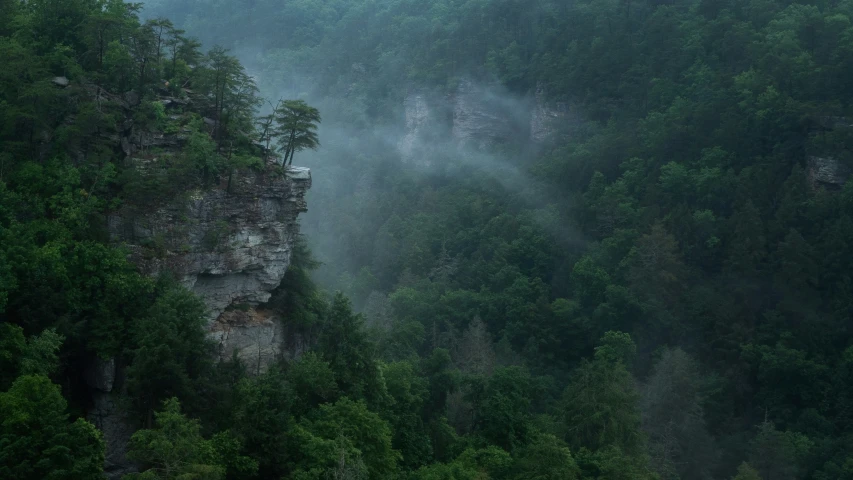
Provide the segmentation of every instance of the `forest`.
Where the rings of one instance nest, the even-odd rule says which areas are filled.
[[[853,0],[150,0],[143,5],[116,0],[0,0],[0,418],[0,479],[577,480],[853,480],[853,181]],[[172,275],[145,276],[111,235],[108,215],[120,209],[150,209],[195,190],[226,188],[240,171],[285,175],[285,167],[268,163],[275,156],[312,168],[314,183],[290,267],[266,307],[311,341],[307,352],[280,358],[261,373],[238,358],[219,360],[207,331],[206,305]],[[450,148],[436,124],[426,168],[405,160],[393,145],[412,91],[444,98],[468,84],[484,85],[512,109],[536,95],[571,112],[553,122],[548,140],[534,145],[522,130],[480,150]],[[126,449],[135,471],[105,471],[106,436],[93,423],[86,368],[96,357],[123,365],[120,408],[136,428]],[[152,167],[135,167],[114,140],[132,119],[133,126],[183,136],[179,151],[153,153]]]

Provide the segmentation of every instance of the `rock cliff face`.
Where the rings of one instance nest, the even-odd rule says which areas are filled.
[[[207,307],[210,336],[218,343],[220,359],[231,358],[235,351],[253,373],[259,373],[282,354],[282,345],[297,352],[305,348],[298,337],[284,342],[282,321],[262,307],[281,282],[290,264],[292,250],[299,227],[296,217],[306,210],[305,196],[312,183],[309,169],[290,167],[281,172],[271,167],[264,172],[248,171],[237,174],[232,178],[230,192],[223,185],[204,191],[192,191],[159,209],[142,214],[119,211],[109,217],[110,231],[115,241],[125,243],[131,252],[131,260],[137,264],[143,273],[154,275],[166,270],[173,272],[185,285],[202,299]],[[136,468],[125,457],[129,440],[135,429],[117,402],[116,385],[120,385],[121,370],[114,361],[95,360],[88,370],[86,380],[92,390],[93,406],[87,417],[103,432],[107,446],[105,470],[109,478],[118,478]]]
[[[545,87],[540,83],[537,87],[534,99],[534,108],[531,115],[530,130],[530,137],[533,142],[540,143],[544,142],[551,138],[559,125],[564,128],[575,126],[579,123],[579,119],[571,111],[569,105],[563,102],[554,102],[549,100],[547,94]]]
[[[821,157],[813,156],[808,159],[808,167],[807,171],[809,182],[814,189],[821,188],[838,189],[844,186],[851,174],[851,168],[834,158],[830,157]]]
[[[833,140],[831,136],[836,134],[849,135],[853,130],[853,121],[847,117],[835,116],[820,116],[815,118],[810,133],[816,144],[807,149],[807,166],[806,173],[809,184],[815,190],[820,189],[837,190],[843,187],[853,173],[853,165],[849,164],[850,152],[844,141]]]
[[[114,242],[125,244],[131,252],[131,259],[144,274],[154,275],[169,270],[189,289],[199,296],[207,307],[209,335],[218,343],[221,358],[230,358],[235,352],[257,373],[282,354],[282,345],[289,349],[288,354],[292,356],[304,350],[303,339],[287,331],[281,320],[262,307],[281,282],[290,264],[293,247],[299,231],[298,215],[307,210],[305,196],[312,182],[309,169],[295,167],[281,168],[272,163],[260,171],[247,169],[235,172],[231,178],[203,190],[189,190],[157,206],[129,205],[109,216],[109,230]],[[178,98],[161,91],[159,99],[170,128],[155,131],[134,122],[134,108],[141,100],[132,92],[117,96],[95,85],[74,86],[120,119],[113,128],[100,133],[105,145],[124,155],[126,161],[144,176],[159,168],[156,160],[180,154],[193,131],[188,124],[194,101],[192,91],[184,90]],[[91,390],[93,404],[87,416],[104,434],[106,445],[106,474],[115,480],[137,468],[125,458],[129,440],[135,429],[119,402],[125,368],[114,360],[107,361],[94,359],[86,370],[85,379]],[[209,134],[217,123],[205,117],[203,123]],[[70,88],[67,81],[59,77],[52,82],[61,88]],[[285,333],[295,337],[285,341]],[[263,147],[255,144],[261,152],[267,153]]]
[[[423,157],[424,141],[427,137],[427,130],[431,123],[431,109],[425,95],[421,93],[413,93],[406,96],[404,101],[405,133],[399,143],[398,147],[404,161],[411,162]]]
[[[273,358],[278,352],[274,322],[268,315],[259,314],[255,308],[269,300],[271,293],[280,283],[289,266],[292,249],[299,227],[296,217],[307,208],[304,198],[312,182],[309,169],[289,167],[283,174],[250,172],[234,175],[230,193],[223,188],[193,192],[156,211],[142,215],[132,216],[119,212],[110,217],[110,229],[115,239],[128,245],[132,253],[132,259],[144,273],[152,275],[167,270],[177,275],[186,287],[198,295],[208,308],[211,336],[219,342],[221,356],[226,357],[246,346],[246,338],[253,338],[264,345],[265,357]]]
[[[557,128],[570,129],[580,123],[580,117],[565,103],[550,101],[544,86],[540,85],[532,98],[511,94],[497,85],[482,85],[467,79],[460,82],[455,90],[445,96],[429,95],[417,90],[407,95],[403,103],[404,121],[404,132],[398,147],[404,162],[429,166],[431,157],[447,148],[454,149],[458,147],[468,150],[487,150],[511,139],[528,139],[534,143],[543,143],[554,134]]]
[[[128,418],[124,410],[118,404],[118,397],[114,392],[118,372],[115,360],[104,361],[96,358],[87,369],[86,382],[92,390],[92,396],[93,406],[86,417],[103,433],[106,446],[104,470],[109,479],[119,478],[128,473],[136,471],[136,466],[125,457],[131,437],[135,430],[132,423]]]
[[[520,112],[514,112],[501,98],[488,88],[479,87],[469,80],[461,82],[453,98],[453,124],[452,131],[453,137],[460,145],[482,150],[493,146],[515,132],[512,118]]]

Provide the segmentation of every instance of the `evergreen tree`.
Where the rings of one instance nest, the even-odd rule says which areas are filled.
[[[104,442],[101,433],[90,423],[82,419],[69,423],[66,402],[60,392],[60,388],[43,375],[25,375],[18,378],[6,393],[0,393],[0,477],[14,479],[64,479],[103,480]]]
[[[292,164],[294,154],[305,149],[318,149],[319,141],[316,131],[321,118],[318,110],[301,100],[287,100],[282,102],[275,113],[277,132],[279,136],[279,142],[284,152],[283,164],[288,165]]]
[[[126,475],[124,479],[176,480],[181,479],[215,480],[225,479],[228,472],[246,478],[257,470],[257,463],[239,455],[240,445],[229,439],[228,434],[218,434],[209,440],[202,437],[199,421],[186,418],[181,412],[178,399],[172,398],[165,401],[162,410],[155,413],[154,428],[137,431],[132,437],[127,457],[150,467],[141,473]]]
[[[628,453],[637,453],[643,448],[644,442],[640,429],[639,396],[632,378],[625,365],[625,357],[633,348],[633,343],[623,343],[620,337],[612,336],[615,341],[608,342],[598,347],[594,361],[585,360],[573,373],[568,386],[564,392],[561,406],[565,440],[575,448],[585,447],[595,450],[611,447],[616,447]]]

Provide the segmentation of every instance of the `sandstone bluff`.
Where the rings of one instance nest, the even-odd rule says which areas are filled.
[[[222,188],[193,192],[154,212],[142,216],[128,217],[119,212],[109,219],[113,237],[128,245],[132,253],[132,259],[145,274],[155,275],[165,270],[173,272],[186,286],[203,300],[208,309],[211,335],[218,341],[222,358],[230,358],[235,351],[242,357],[254,360],[260,347],[266,364],[280,352],[275,319],[258,312],[257,308],[269,300],[272,291],[279,285],[289,266],[294,242],[299,232],[298,215],[307,210],[305,196],[312,183],[308,168],[289,167],[281,173],[263,172],[245,172],[233,177],[230,192]]]

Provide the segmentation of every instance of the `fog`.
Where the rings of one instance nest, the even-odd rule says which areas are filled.
[[[408,198],[409,205],[388,205],[391,190],[400,179],[434,189],[487,183],[504,189],[504,197],[522,209],[529,209],[533,218],[561,244],[581,244],[581,236],[554,219],[548,207],[558,200],[526,172],[544,145],[532,140],[531,124],[534,115],[552,106],[539,104],[532,91],[512,92],[496,79],[478,72],[459,71],[445,86],[427,85],[407,79],[400,65],[392,64],[383,69],[353,62],[344,67],[321,55],[296,54],[290,49],[265,50],[265,39],[231,31],[229,35],[244,38],[230,53],[238,58],[255,80],[266,103],[260,113],[267,113],[278,99],[300,99],[319,109],[323,119],[318,132],[321,146],[318,150],[297,152],[293,164],[312,169],[313,185],[308,195],[308,212],[299,219],[313,254],[323,263],[315,277],[328,291],[346,287],[347,280],[385,255],[376,237],[393,216],[432,210],[428,199]],[[192,21],[188,21],[189,34],[205,39],[217,38],[209,32],[193,32]],[[146,12],[151,16],[168,6],[154,2]],[[552,131],[551,117],[540,121],[541,127]],[[338,38],[339,49],[352,48]],[[354,298],[357,306],[364,299]]]
[[[348,251],[347,241],[355,233],[348,228],[378,232],[387,219],[381,208],[383,181],[387,176],[402,175],[418,181],[432,182],[438,189],[450,182],[489,181],[502,185],[507,197],[515,198],[519,205],[544,206],[550,202],[546,194],[526,172],[534,145],[528,141],[532,99],[513,95],[500,87],[469,82],[466,92],[448,95],[435,92],[411,91],[388,116],[365,126],[358,116],[361,112],[357,99],[354,103],[343,91],[328,95],[317,95],[310,91],[274,90],[273,98],[301,98],[318,107],[325,118],[319,131],[322,147],[317,151],[300,152],[293,162],[313,169],[314,186],[308,196],[309,212],[302,219],[303,229],[316,255],[325,264],[323,282],[329,287],[337,287],[331,279],[356,266],[350,259],[341,258],[341,253]],[[328,213],[347,208],[354,215],[343,222]],[[425,110],[414,108],[413,101],[418,101]]]

